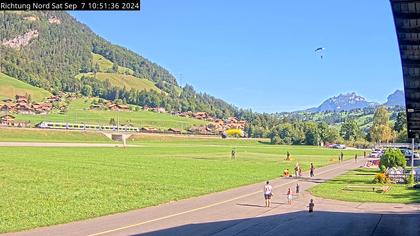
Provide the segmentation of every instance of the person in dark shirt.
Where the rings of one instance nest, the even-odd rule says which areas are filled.
[[[315,170],[313,163],[311,163],[310,166],[310,177],[314,177],[314,168]]]
[[[314,206],[313,199],[311,199],[308,208],[309,206],[309,213],[312,213],[314,208]]]

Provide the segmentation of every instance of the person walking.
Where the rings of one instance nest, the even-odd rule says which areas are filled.
[[[295,191],[297,195],[298,195],[300,191],[300,187],[298,183],[296,185],[296,191]]]
[[[315,169],[313,164],[311,161],[310,168],[310,177],[314,177],[314,169]]]
[[[231,154],[231,159],[236,159],[236,153],[235,149],[232,149]]]
[[[310,202],[308,208],[309,206],[309,213],[312,213],[314,208],[314,206],[313,199],[310,199]]]
[[[357,159],[358,157],[356,153],[354,157],[355,163],[357,163]]]
[[[288,204],[291,205],[292,203],[292,193],[293,195],[291,188],[288,188],[287,195]]]
[[[272,191],[272,187],[269,183],[269,181],[267,181],[264,187],[264,193],[265,203],[265,207],[270,207],[271,200],[272,194],[273,196]]]
[[[298,177],[299,169],[299,165],[297,162],[294,169],[295,175],[296,179]]]
[[[341,163],[344,159],[344,155],[342,151],[340,155],[341,159]]]

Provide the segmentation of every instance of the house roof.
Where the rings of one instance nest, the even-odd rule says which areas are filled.
[[[11,115],[5,115],[0,117],[2,120],[11,119],[15,119],[15,117]]]
[[[414,138],[420,136],[420,1],[408,0],[390,0],[391,2],[393,16],[399,45],[403,76],[404,84],[406,109],[407,115],[407,129],[409,138]]]

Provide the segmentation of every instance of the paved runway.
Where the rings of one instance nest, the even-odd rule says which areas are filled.
[[[281,178],[271,181],[274,188],[274,194],[271,208],[265,208],[262,192],[264,183],[260,183],[202,196],[169,203],[147,208],[83,221],[31,230],[8,235],[118,235],[287,235],[410,235],[420,235],[420,205],[361,203],[353,203],[315,198],[315,212],[311,214],[307,212],[307,206],[311,195],[302,191],[361,165],[348,161],[340,164],[336,164],[317,169],[315,178]],[[292,205],[286,205],[286,193],[288,187],[294,187],[298,181],[301,188],[301,195],[295,197]],[[308,172],[303,174],[308,177]]]

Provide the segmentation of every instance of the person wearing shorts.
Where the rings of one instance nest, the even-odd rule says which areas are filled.
[[[265,207],[270,207],[271,198],[273,194],[272,193],[272,187],[269,183],[269,181],[267,181],[265,186],[264,187],[264,193],[265,203]]]
[[[288,188],[287,196],[288,204],[291,205],[292,203],[292,192],[291,188]]]

